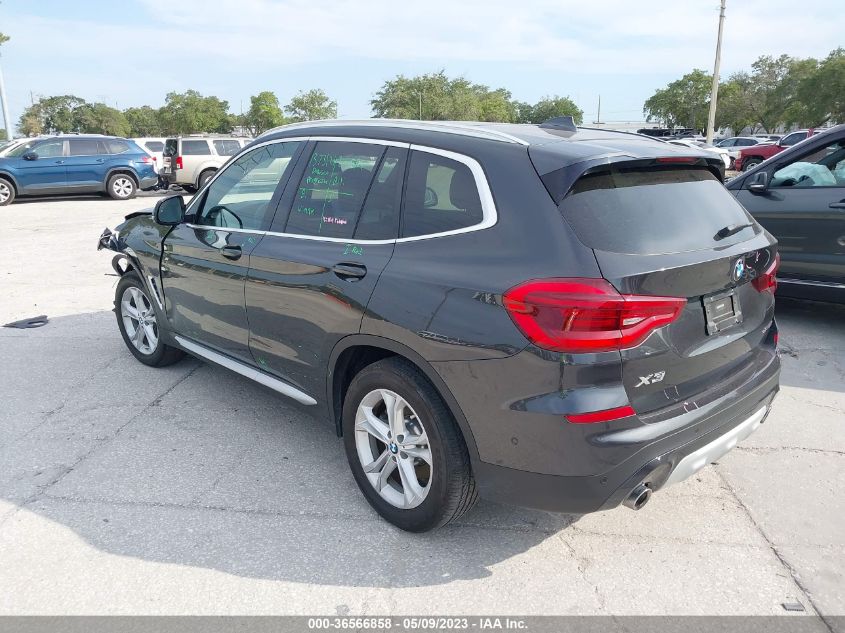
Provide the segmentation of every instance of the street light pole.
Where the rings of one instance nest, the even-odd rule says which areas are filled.
[[[721,50],[723,30],[723,25],[725,16],[726,0],[721,0],[721,4],[718,31],[716,51],[713,76],[712,82],[710,103],[706,134],[706,144],[712,144],[714,132],[715,119],[717,103]]]

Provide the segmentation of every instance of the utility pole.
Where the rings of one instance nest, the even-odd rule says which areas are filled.
[[[723,25],[725,16],[726,0],[721,0],[721,4],[719,20],[717,42],[710,102],[706,134],[706,144],[712,144],[714,132],[715,119],[717,103],[721,50],[723,30]]]
[[[10,140],[12,137],[10,128],[11,124],[6,93],[4,80],[2,72],[2,68],[0,65],[0,102],[2,102],[2,110],[4,125],[6,140]],[[0,34],[0,48],[3,42],[9,38]],[[0,57],[2,57],[2,53],[0,53]]]

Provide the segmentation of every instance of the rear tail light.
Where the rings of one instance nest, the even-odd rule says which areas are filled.
[[[540,348],[567,353],[585,353],[617,350],[634,347],[646,339],[651,332],[674,321],[688,302],[685,298],[621,295],[607,280],[584,278],[554,278],[526,282],[507,291],[503,296],[503,303],[513,321],[528,339]]]
[[[760,292],[771,292],[773,295],[777,286],[777,280],[776,276],[780,262],[780,254],[778,253],[775,257],[774,261],[766,268],[764,272],[757,276],[752,282],[753,286]]]
[[[155,160],[155,158],[148,155],[144,155],[139,161],[145,164],[153,164]]]
[[[606,422],[616,420],[635,415],[636,413],[630,405],[593,412],[574,414],[567,414],[566,417],[570,423],[583,424]]]
[[[182,156],[177,156],[175,160],[175,168],[178,169],[183,169],[183,160]]]

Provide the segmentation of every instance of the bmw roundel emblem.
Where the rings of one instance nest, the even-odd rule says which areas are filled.
[[[739,259],[734,263],[731,276],[733,281],[738,281],[742,279],[744,275],[745,271],[745,265],[743,259]]]

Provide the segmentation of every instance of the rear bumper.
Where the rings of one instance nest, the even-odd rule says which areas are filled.
[[[154,173],[153,175],[145,177],[139,179],[139,188],[142,190],[147,190],[155,188],[159,184],[159,179],[158,175]]]
[[[741,397],[727,398],[731,403],[713,402],[707,413],[673,433],[659,435],[656,429],[662,425],[677,425],[676,419],[671,419],[641,427],[661,438],[649,443],[633,443],[629,445],[631,453],[627,459],[602,472],[602,464],[596,464],[599,475],[554,475],[531,472],[484,462],[475,463],[475,474],[482,498],[497,502],[557,512],[581,514],[617,507],[637,485],[644,483],[654,491],[688,476],[711,460],[718,458],[762,423],[779,388],[780,365],[776,355],[769,364],[743,387]]]

